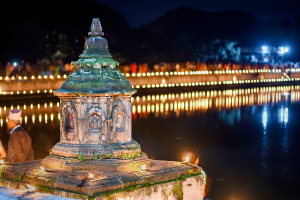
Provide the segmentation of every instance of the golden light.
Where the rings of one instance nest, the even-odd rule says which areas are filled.
[[[25,189],[26,191],[30,193],[30,192],[34,192],[36,189],[36,188],[28,184],[26,184],[26,185],[28,189]]]
[[[184,162],[189,162],[189,158],[190,157],[186,156]]]
[[[94,179],[94,175],[90,173],[89,173],[87,177],[88,178],[92,179],[93,177]]]
[[[42,166],[39,168],[43,171],[45,171],[45,168]]]
[[[0,164],[3,165],[4,163],[4,161],[2,160],[0,160]]]
[[[38,77],[38,79],[41,79],[42,78],[40,74]]]
[[[35,77],[33,76],[31,76],[31,79],[35,79]]]
[[[147,169],[146,164],[142,164],[144,165],[141,165],[141,169],[144,170],[146,170]]]

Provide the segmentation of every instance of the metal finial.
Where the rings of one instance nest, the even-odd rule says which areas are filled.
[[[91,32],[88,33],[88,35],[95,36],[104,36],[104,33],[102,32],[102,28],[99,18],[93,18],[93,20],[91,26]]]

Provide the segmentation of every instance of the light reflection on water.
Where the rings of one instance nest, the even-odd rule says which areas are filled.
[[[179,155],[184,146],[193,146],[200,152],[200,166],[206,168],[216,178],[234,180],[228,172],[238,166],[262,177],[271,177],[272,181],[278,175],[283,179],[292,175],[291,169],[291,151],[292,139],[290,128],[290,123],[298,123],[291,119],[295,114],[291,108],[291,104],[296,104],[300,99],[300,86],[280,86],[278,87],[266,87],[228,90],[196,91],[177,93],[138,95],[131,98],[132,104],[133,138],[138,140],[146,153],[152,158],[171,160],[179,160]],[[35,150],[35,159],[41,159],[48,155],[53,145],[59,141],[60,106],[58,98],[54,99],[19,100],[8,102],[0,101],[0,121],[1,139],[6,149],[9,136],[6,132],[6,119],[9,109],[22,109],[23,125],[33,138],[33,146]],[[227,189],[223,191],[219,182],[214,182],[211,195],[217,199],[223,199],[214,191],[231,192],[232,188]],[[239,184],[234,181],[230,183],[238,188]],[[251,184],[248,190],[255,190]],[[246,174],[244,178],[252,179]]]

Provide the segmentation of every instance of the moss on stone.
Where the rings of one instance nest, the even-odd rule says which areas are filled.
[[[54,190],[52,188],[44,186],[38,185],[38,190],[39,192],[43,192],[47,193],[52,194]]]
[[[174,185],[172,190],[173,194],[176,198],[178,200],[182,200],[183,198],[182,184],[182,180],[177,180],[179,181],[176,181]]]
[[[154,192],[157,192],[157,188],[154,188],[156,186],[159,184],[169,183],[170,182],[175,181],[173,190],[171,191],[178,200],[182,200],[183,198],[182,182],[184,179],[192,177],[201,175],[203,173],[194,173],[196,174],[188,175],[182,175],[179,177],[181,178],[164,181],[154,183],[152,182],[145,183],[140,185],[136,183],[133,183],[133,184],[122,189],[123,188],[118,189],[103,193],[95,194],[93,195],[98,196],[104,196],[108,199],[113,198],[113,194],[121,192],[128,192],[132,191],[136,189],[145,188],[147,188],[147,195],[150,196],[152,192],[151,188],[153,188],[153,193]],[[171,194],[167,194],[165,189],[165,192],[164,190],[165,195],[164,195],[167,200],[170,195]]]

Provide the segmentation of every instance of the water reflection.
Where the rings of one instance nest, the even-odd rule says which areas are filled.
[[[202,91],[179,93],[173,93],[156,95],[138,96],[131,98],[133,119],[135,120],[137,116],[147,119],[147,114],[154,113],[159,113],[156,117],[171,117],[175,112],[177,117],[182,112],[193,115],[195,113],[212,110],[216,109],[220,111],[225,108],[227,110],[244,106],[262,105],[266,103],[277,103],[281,101],[283,95],[286,101],[287,96],[286,93],[291,93],[291,102],[298,102],[300,94],[300,86],[279,86],[277,87],[266,87],[230,90],[216,91]]]
[[[267,134],[267,121],[268,119],[266,107],[263,111],[262,117],[263,133],[261,144],[262,148],[261,153],[262,160],[261,165],[262,168],[261,173],[262,171],[261,175],[264,175],[269,173],[269,166],[270,164],[268,160],[269,148],[269,139]]]
[[[291,108],[291,104],[298,105],[300,94],[300,86],[279,86],[277,87],[267,87],[239,89],[184,92],[160,94],[138,95],[132,98],[133,138],[139,141],[143,149],[151,158],[174,160],[181,160],[175,156],[180,154],[181,150],[191,146],[198,150],[200,157],[200,165],[218,178],[232,180],[237,176],[242,180],[254,178],[253,174],[258,174],[262,177],[276,175],[274,179],[278,182],[278,173],[281,178],[290,177],[291,171],[291,160],[296,156],[291,154],[295,148],[296,141],[290,130],[291,123],[297,126],[295,108]],[[59,141],[60,109],[59,99],[18,100],[0,103],[0,121],[1,139],[6,149],[9,136],[6,132],[6,119],[9,109],[13,108],[22,109],[23,125],[33,138],[33,146],[35,150],[35,159],[41,159],[48,155],[51,148]],[[235,173],[239,168],[247,169],[244,175],[242,170],[238,171],[240,175]],[[240,183],[229,183],[239,188]],[[259,194],[259,189],[254,191],[252,187],[253,194]],[[234,171],[232,177],[228,177],[231,171]],[[257,180],[252,180],[256,185],[257,184]],[[214,193],[214,185],[211,192]],[[216,197],[214,199],[221,199]]]

